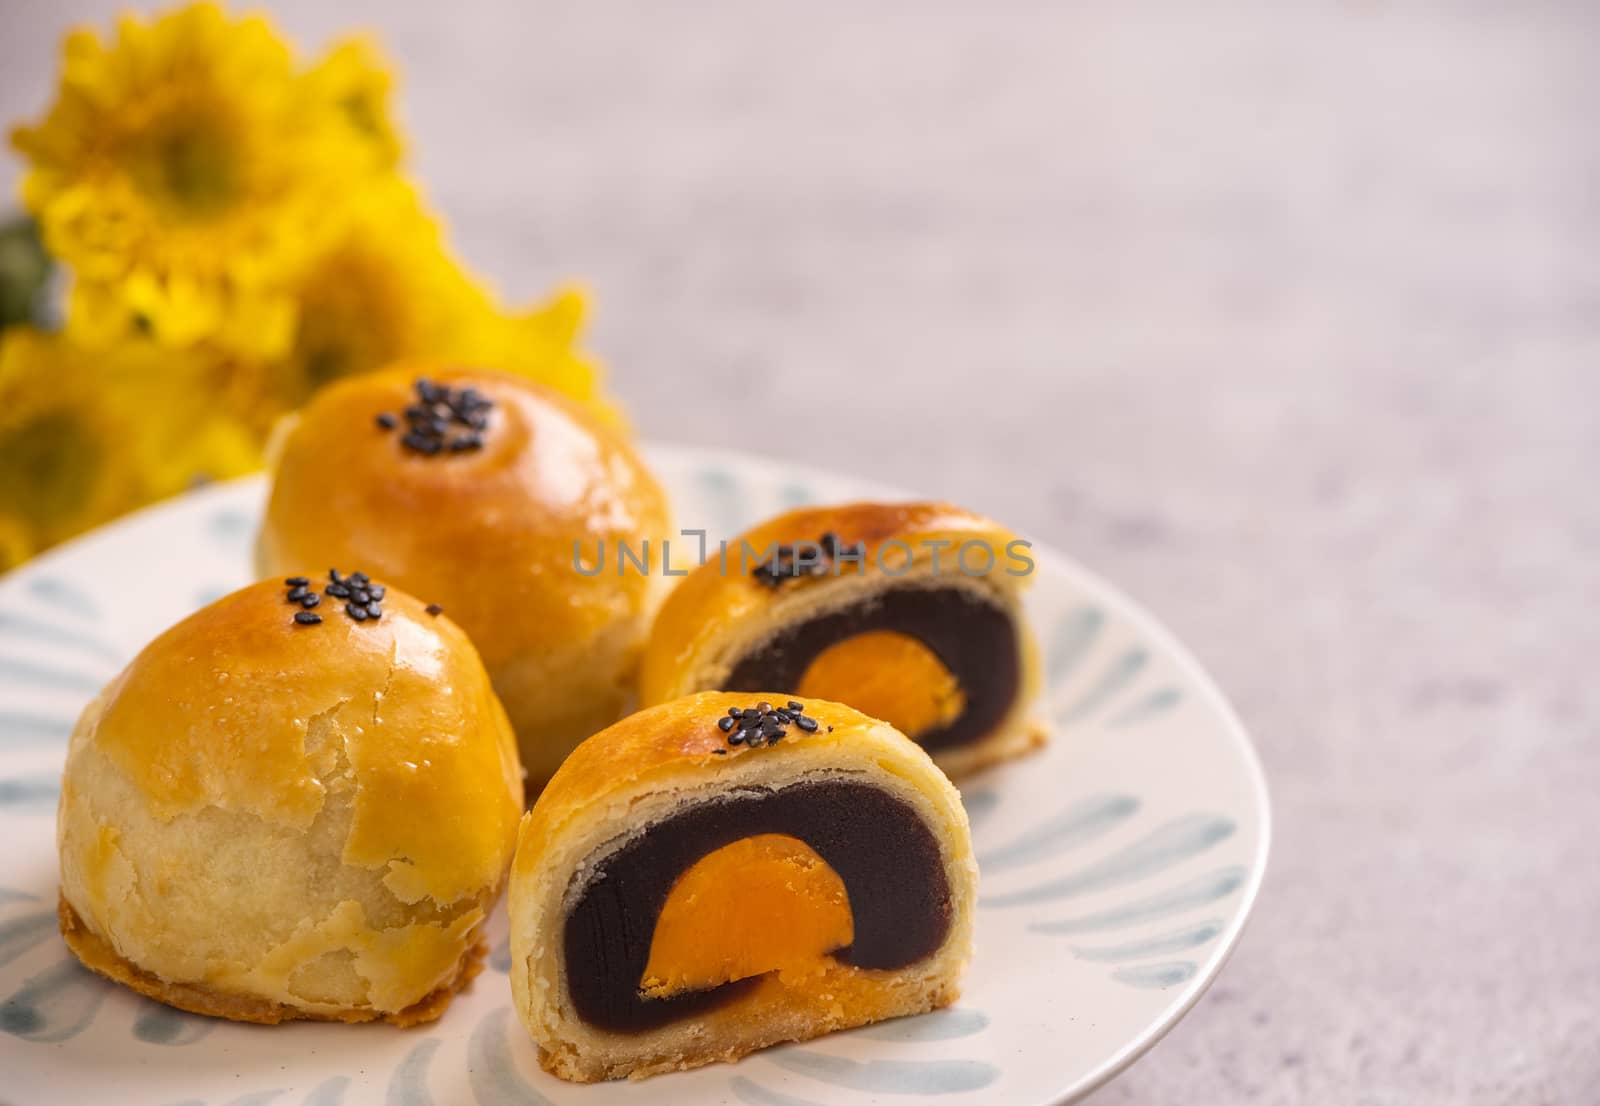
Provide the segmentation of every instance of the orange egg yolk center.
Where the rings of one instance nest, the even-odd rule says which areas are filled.
[[[703,856],[675,882],[657,922],[640,991],[648,998],[662,998],[775,972],[783,979],[826,970],[828,954],[852,944],[853,924],[847,891],[839,875],[804,842],[786,834],[763,834],[739,840]]]
[[[956,678],[924,643],[908,635],[892,631],[873,631],[846,638],[822,651],[809,665],[795,693],[801,698],[818,698],[845,703],[870,716],[882,719],[912,738],[953,721],[965,710],[965,696]]]

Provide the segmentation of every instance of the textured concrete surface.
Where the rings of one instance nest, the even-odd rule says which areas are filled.
[[[599,296],[597,343],[646,435],[738,446],[865,473],[982,508],[1074,553],[1149,603],[1207,662],[1258,737],[1276,798],[1277,846],[1256,921],[1217,986],[1163,1044],[1093,1099],[1097,1103],[1596,1103],[1600,1095],[1600,332],[1600,8],[1584,3],[1085,3],[1070,5],[550,5],[306,0],[274,6],[307,45],[348,24],[373,24],[403,63],[418,166],[472,261],[519,295],[580,274]],[[42,104],[55,36],[69,19],[116,4],[7,0],[0,23],[0,117]]]

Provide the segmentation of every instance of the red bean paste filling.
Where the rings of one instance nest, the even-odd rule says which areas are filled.
[[[1008,713],[1019,690],[1021,661],[1010,613],[965,588],[920,586],[891,589],[861,602],[784,628],[737,662],[721,691],[764,691],[798,688],[805,671],[823,650],[849,637],[873,631],[894,631],[917,639],[935,655],[956,680],[966,698],[964,710],[950,722],[915,736],[919,744],[931,751],[961,746],[989,734]]]
[[[677,878],[703,857],[737,840],[761,834],[788,834],[806,843],[840,876],[848,895],[854,927],[854,943],[831,953],[840,962],[866,969],[900,969],[923,959],[942,947],[951,926],[952,902],[937,839],[907,803],[878,788],[864,783],[824,780],[794,784],[780,789],[744,788],[675,814],[652,825],[599,862],[567,916],[563,935],[568,987],[575,1010],[590,1026],[620,1032],[649,1030],[716,1008],[750,991],[760,976],[663,998],[642,998],[639,986],[648,961],[655,925]],[[715,942],[719,935],[711,930],[704,939]]]

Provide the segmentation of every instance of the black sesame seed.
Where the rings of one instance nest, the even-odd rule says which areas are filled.
[[[370,585],[367,589],[368,593],[373,600],[382,600],[386,594],[386,588],[381,585]]]
[[[756,709],[759,713],[765,714],[771,711],[772,707],[770,703],[765,701],[762,701],[757,704]]]
[[[795,721],[799,728],[806,732],[815,732],[818,728],[818,722],[814,719],[807,716],[800,716]]]
[[[745,732],[741,731],[729,735],[727,740],[730,745],[738,745],[743,744],[746,740],[748,735]]]
[[[382,605],[374,600],[367,603],[365,610],[368,616],[373,619],[377,619],[381,617],[382,613]]]
[[[284,579],[285,586],[295,587],[308,585],[310,582],[309,578],[302,576],[297,576]]]
[[[347,603],[345,607],[346,612],[350,617],[359,622],[365,621],[368,616],[364,607],[351,603]]]
[[[322,617],[318,614],[311,612],[302,610],[295,613],[293,617],[293,622],[303,625],[312,625],[322,623]]]
[[[793,717],[788,711],[781,709],[774,709],[768,717],[776,720],[782,724],[787,724],[793,721]]]
[[[314,593],[309,593],[300,600],[301,607],[308,609],[316,607],[320,604],[321,597]]]
[[[351,589],[342,583],[331,583],[324,590],[327,595],[337,598],[351,598]]]
[[[330,568],[328,575],[331,582],[336,583],[342,582],[342,578],[339,572],[336,568]]]
[[[711,751],[713,755],[725,756],[729,754],[727,754],[727,750],[718,748],[720,749],[714,749]]]
[[[310,593],[304,585],[298,585],[291,589],[286,596],[286,600],[290,602],[298,602]]]
[[[350,574],[348,578],[350,582],[364,585],[370,582],[370,578],[366,573],[358,571]]]
[[[375,422],[378,427],[385,430],[392,430],[397,426],[398,421],[392,413],[384,412],[376,416]]]
[[[426,613],[432,616],[436,616],[442,613],[444,608],[438,604],[429,604],[425,609]]]
[[[760,714],[759,710],[752,708],[746,708],[741,711],[741,715],[747,722],[758,719]]]
[[[366,589],[361,587],[354,587],[350,589],[349,598],[358,604],[363,605],[370,601],[370,596]]]
[[[718,721],[719,728],[724,732],[732,731],[734,720],[730,717],[725,716]]]
[[[798,713],[803,713],[805,709],[804,704],[793,700],[789,700],[786,705],[789,710]]]
[[[741,716],[742,712],[740,708],[735,707],[731,707],[727,710],[730,717],[737,718]]]

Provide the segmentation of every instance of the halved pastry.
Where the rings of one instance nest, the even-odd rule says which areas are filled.
[[[257,582],[191,615],[152,641],[85,711],[69,742],[58,813],[62,929],[68,945],[87,967],[152,998],[194,1012],[265,1024],[294,1019],[412,1023],[434,1019],[481,966],[483,921],[500,893],[514,846],[522,792],[514,737],[475,650],[459,627],[390,586],[355,572]]]
[[[641,702],[646,706],[702,689],[743,691],[788,687],[800,699],[819,698],[843,702],[892,724],[928,750],[943,770],[956,777],[1041,744],[1046,737],[1029,712],[1038,681],[1036,653],[1021,602],[1033,565],[1027,544],[995,522],[943,503],[861,504],[797,509],[761,524],[715,551],[670,594],[655,620],[641,668]]]
[[[786,696],[703,693],[639,712],[582,743],[556,775],[522,825],[509,891],[513,999],[548,1071],[575,1082],[643,1076],[741,1057],[758,1048],[948,1005],[970,954],[976,875],[967,821],[956,791],[923,751],[887,725],[837,703],[790,701]]]

